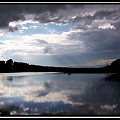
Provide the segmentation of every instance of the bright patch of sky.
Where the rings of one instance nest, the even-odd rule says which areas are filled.
[[[47,23],[47,28],[54,32],[58,33],[67,32],[70,30],[70,26],[67,24],[61,24],[49,23],[48,25]]]
[[[42,24],[32,24],[28,23],[23,26],[18,26],[19,30],[19,33],[23,34],[21,35],[25,35],[40,34],[61,34],[63,32],[68,32],[70,30],[70,26],[67,24],[58,24],[54,23]]]
[[[18,31],[11,32],[7,32],[3,34],[1,34],[0,39],[0,41],[13,40],[19,40],[20,38],[21,37],[26,35],[31,36],[29,35],[40,34],[45,35],[45,34],[49,35],[50,34],[62,34],[64,32],[69,32],[70,30],[70,26],[67,24],[62,24],[50,23],[46,24],[34,23],[27,23],[23,25],[17,25]]]

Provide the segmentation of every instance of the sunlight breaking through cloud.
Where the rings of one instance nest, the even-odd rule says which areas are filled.
[[[37,60],[40,55],[47,65],[49,65],[49,60],[52,56],[55,64],[55,60],[58,65],[66,65],[66,59],[65,55],[67,56],[71,55],[72,56],[76,55],[78,59],[77,61],[75,57],[71,60],[76,61],[70,65],[77,63],[76,66],[79,64],[83,64],[79,58],[84,59],[84,64],[88,63],[91,58],[84,58],[84,55],[91,54],[90,57],[93,57],[95,61],[98,59],[97,54],[102,53],[100,60],[101,59],[109,60],[119,58],[119,45],[120,45],[119,38],[120,38],[119,34],[120,28],[119,30],[120,18],[120,6],[116,4],[109,4],[111,5],[104,4],[92,5],[94,4],[86,5],[80,4],[74,5],[70,4],[58,5],[42,5],[40,4],[36,5],[8,5],[10,6],[5,5],[1,6],[1,20],[0,29],[1,27],[0,36],[0,42],[4,44],[0,44],[1,51],[0,52],[0,59],[6,59],[10,57],[15,60],[25,61],[23,57],[28,56],[32,63],[36,64],[33,55]],[[62,58],[62,64],[57,61],[57,55]],[[101,62],[93,62],[95,67],[97,64],[101,65]],[[92,54],[96,51],[96,59]],[[49,56],[48,59],[43,59],[47,56]],[[40,61],[39,64],[43,64]],[[51,62],[50,65],[54,65]],[[108,52],[108,55],[105,53]],[[102,56],[105,56],[104,59]]]

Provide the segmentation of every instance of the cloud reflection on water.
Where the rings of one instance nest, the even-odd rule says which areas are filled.
[[[53,115],[57,114],[68,115],[90,115],[111,114],[115,114],[119,112],[120,110],[120,97],[118,93],[118,90],[120,90],[120,84],[110,83],[112,82],[107,82],[103,79],[105,75],[73,75],[68,76],[65,74],[39,74],[27,75],[27,74],[22,76],[22,73],[20,76],[15,74],[11,73],[12,79],[12,81],[8,80],[8,76],[11,76],[9,75],[5,75],[4,80],[2,78],[0,81],[0,89],[1,89],[0,93],[1,97],[0,99],[0,103],[4,103],[4,108],[6,107],[6,104],[9,108],[11,116],[12,115],[18,114],[23,115],[45,115],[49,114]],[[13,106],[17,106],[17,110],[15,109],[10,110],[12,105],[13,109],[14,107]],[[0,104],[0,110],[2,110],[1,106],[3,106],[3,104]],[[111,93],[108,97],[107,93]]]

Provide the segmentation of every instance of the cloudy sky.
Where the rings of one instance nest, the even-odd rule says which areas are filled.
[[[0,60],[6,60],[11,58],[15,61],[26,62],[32,64],[42,65],[67,66],[94,66],[105,65],[118,58],[120,58],[120,5],[118,4],[71,4],[65,3],[67,4],[0,4]]]

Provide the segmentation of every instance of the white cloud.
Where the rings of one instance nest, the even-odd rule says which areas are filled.
[[[4,32],[0,32],[0,36],[4,36],[5,33]]]
[[[71,33],[75,32],[74,33],[81,31],[82,30],[72,30],[68,32],[64,32],[60,34],[40,34],[26,35],[22,37],[23,40],[27,42],[28,40],[28,42],[37,40],[37,42],[39,42],[39,46],[43,47],[41,46],[43,46],[45,51],[46,51],[47,48],[47,51],[48,51],[47,47],[48,48],[49,45],[50,49],[48,49],[52,52],[49,53],[54,54],[69,54],[75,52],[79,52],[77,51],[81,52],[86,51],[86,48],[83,42],[81,41],[83,40],[77,40],[73,39],[71,41],[69,37],[68,37]],[[44,44],[44,47],[43,44],[40,45],[41,42],[40,41],[43,41],[47,43],[47,44],[48,45]],[[33,44],[34,46],[34,43]]]
[[[32,26],[28,27],[31,29],[35,29],[39,26]]]
[[[82,29],[71,29],[71,30],[67,32],[63,32],[63,34],[67,35],[71,35],[73,33],[77,33],[84,32],[84,30]]]
[[[24,25],[28,23],[35,24],[40,22],[31,20],[26,20],[24,21],[20,20],[18,21],[14,21],[9,23],[9,26],[12,27],[16,27],[18,25]]]
[[[119,105],[115,104],[111,105],[107,104],[105,105],[101,105],[101,109],[108,110],[108,111],[112,111]]]
[[[23,25],[18,31],[20,32],[18,33],[24,33],[24,31],[29,29],[29,28]]]
[[[35,45],[31,42],[27,43],[26,41],[22,40],[15,41],[11,40],[7,41],[2,42],[5,44],[1,44],[0,47],[1,50],[0,53],[1,56],[19,55],[22,56],[20,55],[31,54],[38,54],[36,55],[41,54],[42,54],[42,51],[43,47],[37,46]]]
[[[114,29],[115,31],[115,29],[114,25],[112,25],[109,23],[105,23],[97,27],[100,29]]]
[[[68,33],[64,32],[60,34],[37,34],[27,35],[20,37],[22,36],[17,37],[17,40],[12,40],[14,39],[4,41],[4,44],[0,46],[1,52],[0,50],[0,55],[4,57],[3,58],[11,56],[22,56],[41,55],[55,55],[70,54],[78,52],[82,52],[86,50],[85,46],[82,41],[78,40],[80,41],[76,40],[74,43],[74,40],[70,40],[68,37],[71,33],[81,31],[79,30],[72,30]],[[20,32],[24,32],[23,31],[22,29],[18,31],[20,31]],[[23,25],[23,29],[27,29],[24,27]]]
[[[24,30],[28,30],[28,27],[24,26],[22,26],[21,29]]]
[[[106,66],[104,65],[109,65],[114,61],[117,59],[100,59],[98,60],[93,60],[89,62],[87,62],[84,64],[79,65],[82,67],[83,66],[87,66],[85,67],[90,66],[92,67],[93,66],[97,66],[101,65]]]
[[[24,41],[25,40],[31,40],[38,39],[47,41],[48,43],[52,43],[63,44],[61,43],[66,44],[64,43],[65,41],[67,36],[63,35],[53,34],[35,34],[31,35],[26,35],[22,37]]]
[[[0,30],[0,36],[4,36],[6,34],[6,30]]]

